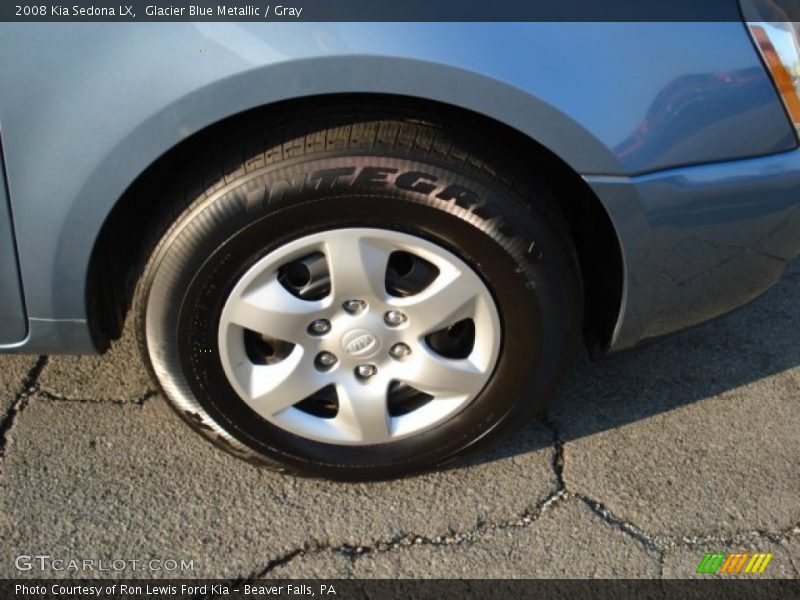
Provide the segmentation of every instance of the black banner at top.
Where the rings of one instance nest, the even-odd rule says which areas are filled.
[[[742,20],[737,0],[422,0],[289,0],[285,2],[270,0],[122,0],[115,2],[104,0],[4,0],[0,5],[0,21],[15,22],[121,21],[126,22],[172,21],[356,22],[450,22],[625,21],[632,22],[677,21],[701,22]]]

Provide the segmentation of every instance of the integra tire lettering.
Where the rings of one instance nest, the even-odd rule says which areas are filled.
[[[392,185],[399,189],[429,196],[436,192],[435,197],[445,201],[454,200],[457,205],[468,208],[481,204],[479,196],[468,188],[455,184],[440,184],[437,176],[416,170],[401,172],[397,168],[377,166],[358,167],[352,166],[317,170],[307,174],[300,174],[291,179],[278,179],[269,184],[262,199],[270,204],[298,196],[308,191],[329,191],[346,187],[369,187],[377,189]]]

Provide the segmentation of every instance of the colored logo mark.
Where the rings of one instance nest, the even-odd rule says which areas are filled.
[[[771,553],[728,553],[707,553],[696,570],[696,573],[709,574],[762,574],[773,557]]]

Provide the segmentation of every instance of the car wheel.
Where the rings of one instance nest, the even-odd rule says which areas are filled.
[[[199,431],[238,456],[298,473],[350,480],[388,478],[441,466],[525,422],[542,407],[570,355],[580,320],[580,285],[574,252],[547,188],[530,175],[520,179],[515,162],[470,132],[402,118],[338,118],[289,132],[266,132],[259,145],[244,141],[191,168],[200,173],[204,183],[184,200],[165,201],[172,208],[157,222],[135,298],[140,345],[164,393],[180,414]]]

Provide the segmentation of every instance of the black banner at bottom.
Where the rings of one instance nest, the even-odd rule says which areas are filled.
[[[217,580],[103,580],[95,579],[73,580],[34,579],[0,580],[0,598],[26,600],[48,599],[63,600],[117,599],[122,600],[192,600],[207,599],[258,600],[277,598],[284,599],[374,599],[394,598],[442,600],[446,598],[472,598],[507,600],[520,597],[553,598],[683,598],[703,600],[717,598],[729,600],[770,598],[783,599],[800,598],[800,580],[726,579],[715,578],[699,580],[411,580],[266,580],[234,582]]]

